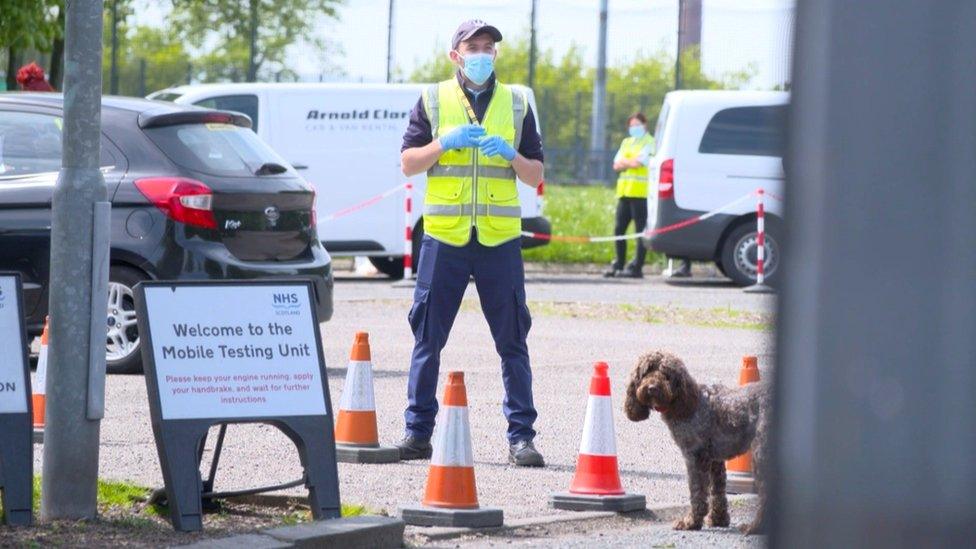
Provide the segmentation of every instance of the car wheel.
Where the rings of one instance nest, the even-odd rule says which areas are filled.
[[[368,258],[371,263],[377,270],[393,279],[398,280],[403,278],[403,258],[400,256],[395,257],[391,256],[373,256]],[[423,234],[423,225],[421,220],[414,230],[412,236],[412,249],[413,271],[416,274],[420,250],[420,245]]]
[[[148,277],[137,270],[122,266],[112,266],[109,274],[107,320],[108,326],[106,346],[106,372],[112,374],[142,374],[140,339],[136,319],[133,287]]]
[[[717,260],[713,262],[718,271],[724,276],[728,277],[728,274],[727,274],[721,261]]]
[[[757,232],[754,223],[743,223],[731,231],[727,236],[723,244],[721,258],[722,271],[739,286],[746,286],[755,284],[757,275]],[[765,252],[764,271],[766,285],[776,285],[779,277],[780,251],[779,240],[776,233],[770,230],[767,222],[767,230],[765,234]]]

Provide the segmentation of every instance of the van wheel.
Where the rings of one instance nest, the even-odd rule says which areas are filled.
[[[403,272],[404,268],[402,256],[372,256],[368,259],[377,270],[393,279],[398,280],[403,278]],[[416,273],[419,259],[421,238],[423,237],[423,225],[421,219],[417,224],[412,234],[412,250],[413,272]]]
[[[757,232],[754,223],[743,223],[731,231],[727,236],[723,244],[721,256],[721,270],[739,286],[748,286],[756,283],[757,271]],[[780,248],[777,233],[769,230],[771,224],[767,223],[767,230],[765,234],[765,252],[764,271],[766,284],[775,286],[778,282],[779,276]]]
[[[133,297],[135,285],[147,278],[142,272],[125,266],[111,266],[109,276],[107,318],[108,326],[106,345],[106,372],[112,374],[142,374],[141,349],[141,342],[136,321],[136,314]]]
[[[719,272],[724,276],[728,277],[728,275],[724,268],[723,263],[719,260],[715,260],[714,264]]]

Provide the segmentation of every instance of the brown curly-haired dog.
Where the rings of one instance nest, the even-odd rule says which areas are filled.
[[[765,489],[761,475],[766,461],[764,452],[770,393],[767,383],[755,383],[736,388],[698,385],[679,358],[667,352],[657,351],[641,356],[632,373],[627,389],[624,407],[627,417],[634,422],[648,419],[651,409],[658,410],[686,460],[691,503],[690,513],[675,523],[675,530],[700,530],[707,515],[708,526],[727,527],[730,523],[726,493],[726,476],[725,461],[752,449],[755,482],[759,498],[759,510],[755,519],[744,531],[749,534],[761,531]]]

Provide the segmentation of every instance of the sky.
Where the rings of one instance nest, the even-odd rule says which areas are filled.
[[[787,78],[787,60],[794,0],[703,0],[702,58],[704,70],[712,76],[753,65],[758,73],[748,87],[767,88],[777,85]],[[394,0],[394,58],[401,75],[405,75],[436,52],[447,53],[450,38],[459,23],[467,19],[480,18],[499,28],[506,37],[528,36],[531,0]],[[337,46],[338,52],[329,59],[343,75],[326,74],[323,79],[376,82],[385,80],[387,50],[388,0],[345,0],[338,21],[322,17],[316,24],[319,35]],[[673,52],[676,46],[678,0],[609,0],[608,29],[608,64],[622,64],[640,53]],[[592,65],[596,63],[599,13],[599,0],[538,0],[537,40],[541,49],[552,48],[558,57],[574,43],[582,47],[586,62]],[[316,79],[323,70],[320,60],[302,43],[293,47],[289,67],[307,79]],[[136,15],[139,24],[156,24],[162,20],[160,3],[151,2]],[[499,53],[504,56],[504,42]]]

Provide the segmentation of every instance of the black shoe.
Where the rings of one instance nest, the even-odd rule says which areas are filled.
[[[526,467],[544,467],[545,463],[542,455],[536,449],[531,440],[523,440],[510,445],[509,462],[517,466]]]
[[[621,269],[615,266],[612,266],[602,274],[604,278],[613,278],[619,276],[621,272]]]
[[[425,440],[418,439],[412,435],[406,435],[396,446],[399,450],[401,460],[413,460],[430,459],[432,454],[432,446],[429,439]]]

